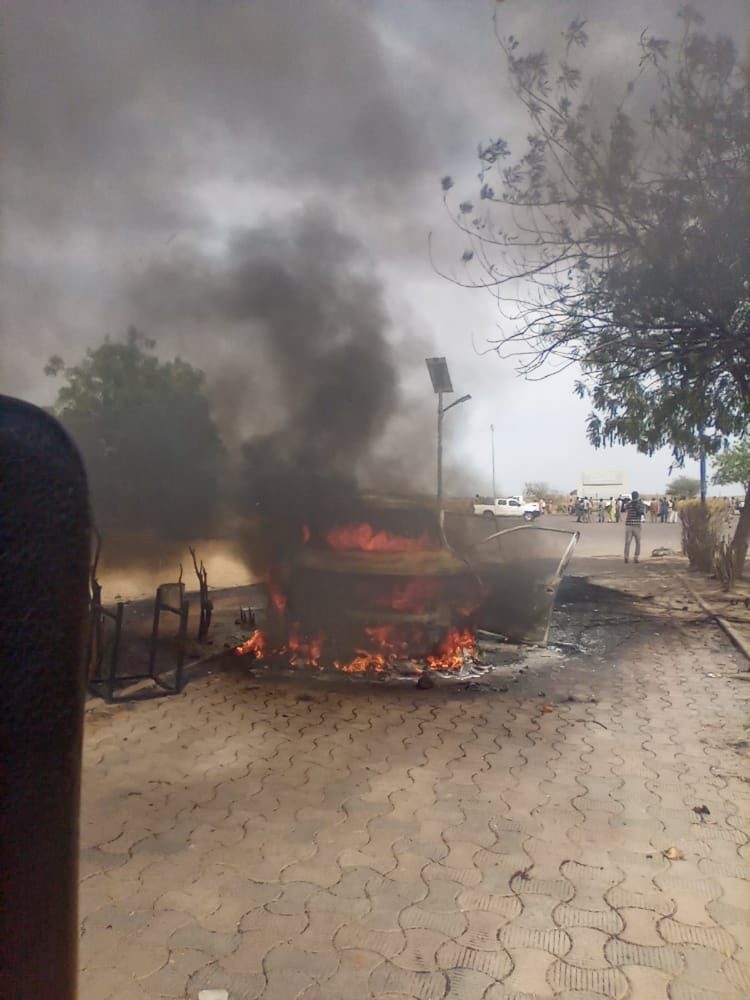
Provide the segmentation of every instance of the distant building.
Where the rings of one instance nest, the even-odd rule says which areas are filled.
[[[580,473],[577,490],[578,497],[588,497],[592,499],[606,499],[630,493],[628,478],[622,470],[587,470]]]

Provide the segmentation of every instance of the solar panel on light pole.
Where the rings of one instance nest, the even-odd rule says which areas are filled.
[[[454,392],[445,357],[425,358],[434,391],[437,394]]]

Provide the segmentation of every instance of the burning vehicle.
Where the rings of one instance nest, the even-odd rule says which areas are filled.
[[[577,533],[526,527],[477,536],[474,516],[441,511],[433,500],[362,496],[344,519],[302,525],[299,541],[269,573],[268,604],[263,624],[236,652],[270,662],[335,669],[350,673],[382,672],[406,661],[428,669],[459,671],[475,652],[477,628],[491,631],[513,641],[545,642],[556,591],[577,539]]]
[[[469,564],[446,543],[436,507],[423,501],[364,496],[346,520],[335,525],[322,520],[316,525],[304,525],[299,545],[273,570],[268,584],[269,602],[264,626],[237,651],[350,672],[381,671],[399,661],[416,660],[433,667],[459,669],[475,643],[471,621],[482,600],[481,586]]]

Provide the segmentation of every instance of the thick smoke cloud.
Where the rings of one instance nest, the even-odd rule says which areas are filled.
[[[266,430],[284,460],[309,462],[331,471],[350,472],[365,460],[370,443],[380,434],[398,399],[397,375],[381,287],[374,275],[372,263],[356,240],[340,231],[327,213],[305,212],[302,216],[234,232],[223,254],[210,256],[196,251],[147,270],[132,283],[129,296],[133,314],[150,330],[169,326],[185,329],[213,355],[214,396],[225,421],[246,427],[252,437]]]
[[[543,6],[512,0],[457,4],[454,0],[247,0],[132,0],[128,2],[25,0],[2,8],[0,202],[0,389],[46,404],[54,387],[40,372],[46,358],[56,352],[72,363],[106,334],[118,338],[131,322],[156,339],[162,358],[180,354],[207,372],[212,406],[230,455],[253,439],[297,469],[302,463],[376,487],[429,489],[434,475],[434,409],[422,364],[425,353],[448,353],[456,379],[484,403],[487,425],[509,395],[497,368],[471,357],[470,332],[480,345],[495,321],[477,308],[473,325],[462,315],[475,307],[459,291],[451,300],[427,261],[426,233],[441,229],[439,178],[444,172],[474,183],[476,143],[498,134],[522,145],[527,124],[510,98],[491,29],[491,13],[528,48],[558,49],[562,27],[574,16],[589,17],[592,42],[585,57],[598,82],[630,72],[633,44],[642,29],[673,33],[679,1],[561,0]],[[710,29],[741,37],[745,0],[717,0],[705,9]],[[455,232],[446,222],[442,241],[451,260],[458,259]],[[472,411],[461,409],[445,425],[457,437]],[[380,288],[360,245],[387,276]],[[429,323],[438,331],[437,347],[422,334]],[[324,360],[319,383],[309,381],[311,367]],[[346,394],[357,402],[342,418]],[[282,302],[289,320],[282,333]],[[454,453],[445,473],[458,468]],[[317,338],[304,339],[313,322]]]
[[[298,540],[302,522],[328,517],[334,520],[351,501],[364,475],[378,479],[371,457],[399,403],[398,373],[390,337],[390,323],[372,263],[357,241],[339,230],[327,212],[307,212],[300,216],[234,232],[222,253],[210,255],[194,250],[169,263],[147,269],[132,284],[129,295],[132,312],[148,329],[189,328],[192,341],[203,341],[213,355],[214,380],[209,393],[229,437],[240,426],[245,432],[241,463],[234,473],[230,504],[238,513],[262,513],[266,530],[276,534],[278,544],[286,538]]]
[[[226,190],[256,190],[248,210],[253,223],[274,189],[281,211],[316,199],[340,209],[355,198],[354,226],[377,217],[380,225],[401,226],[437,154],[436,119],[427,111],[434,96],[428,67],[387,46],[370,5],[324,0],[301,4],[293,0],[256,0],[252,3],[136,0],[127,4],[102,4],[92,0],[30,0],[4,6],[0,71],[3,94],[0,116],[2,221],[0,303],[5,355],[0,370],[0,388],[32,397],[45,390],[38,360],[56,351],[70,357],[137,318],[127,315],[123,287],[144,262],[169,256],[176,245],[200,243],[216,225],[216,203]],[[458,109],[444,100],[442,115],[457,122]],[[159,341],[166,353],[177,338]]]

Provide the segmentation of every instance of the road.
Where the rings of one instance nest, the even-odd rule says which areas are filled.
[[[535,522],[542,526],[581,531],[581,538],[577,547],[576,557],[580,559],[589,557],[612,556],[622,557],[623,552],[625,528],[624,523],[600,523],[593,521],[586,523],[577,523],[574,517],[563,515],[547,515]],[[647,559],[654,548],[669,548],[678,554],[681,550],[681,527],[679,523],[671,524],[651,523],[647,520],[642,529],[642,555]]]
[[[718,630],[704,620],[672,569],[652,560],[633,568],[595,554],[619,542],[621,526],[587,525],[581,550],[595,549],[593,563],[643,597],[635,599],[573,581],[565,587],[555,636],[569,639],[570,653],[542,652],[479,684],[439,684],[432,689],[347,678],[282,680],[248,670],[244,661],[216,662],[177,697],[109,707],[90,701],[86,722],[81,874],[81,1000],[134,1000],[198,996],[199,989],[227,989],[231,1000],[356,1000],[367,997],[470,1000],[634,998],[638,1000],[739,1000],[750,995],[750,856],[747,710],[750,685],[738,678],[745,665]]]

